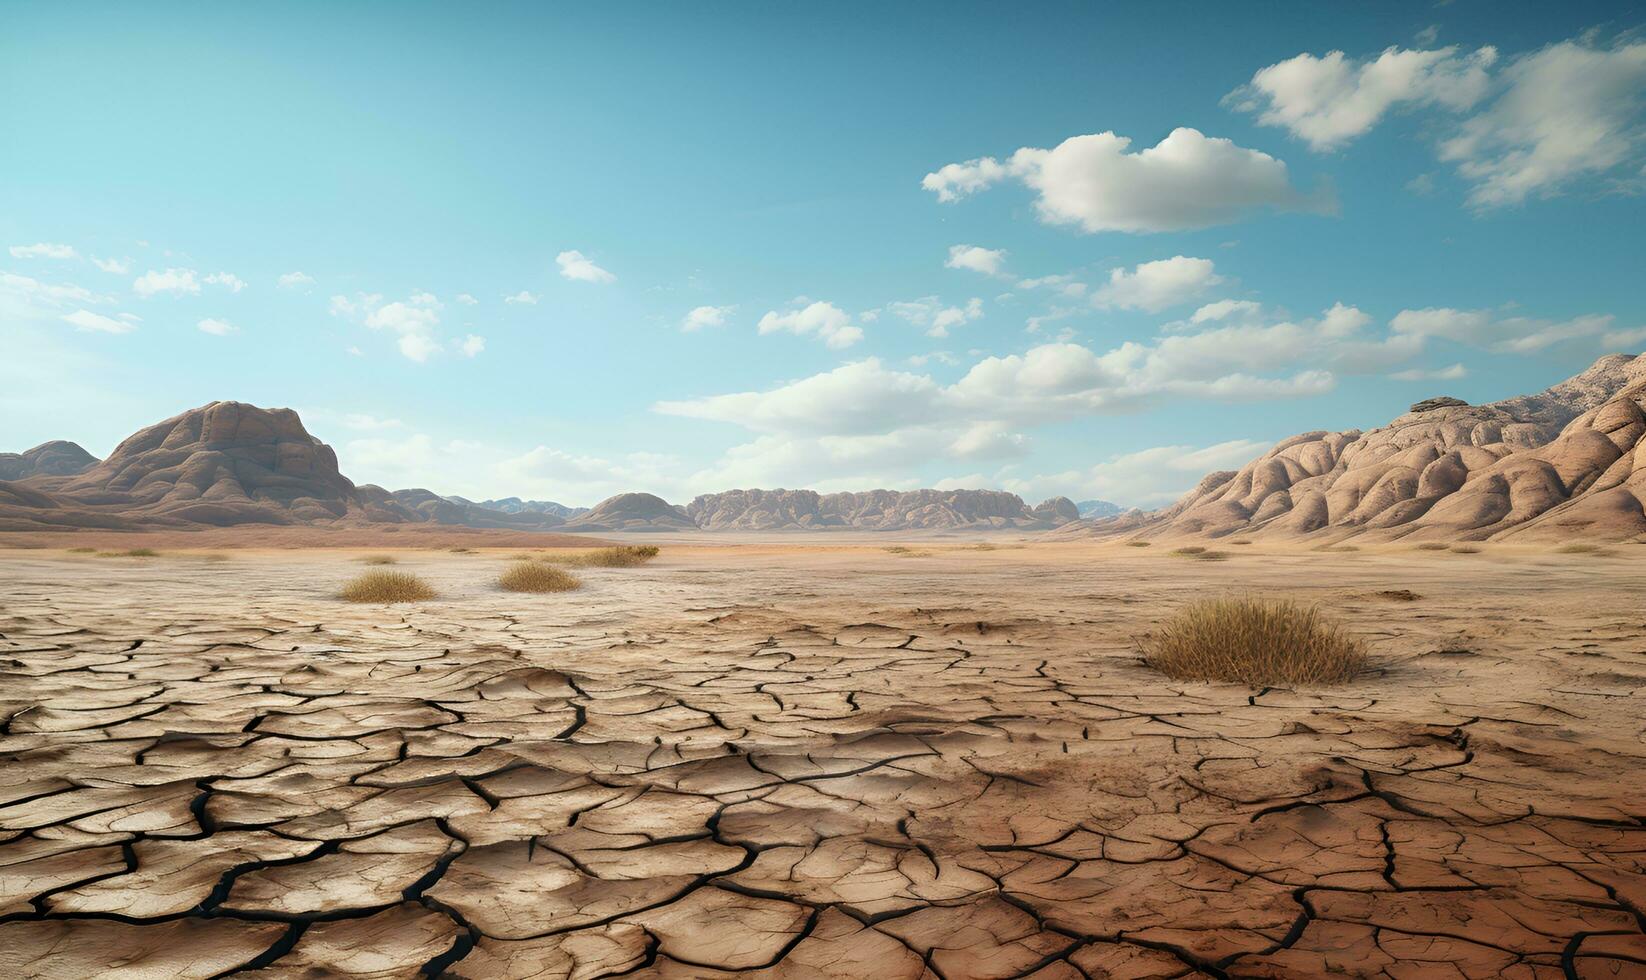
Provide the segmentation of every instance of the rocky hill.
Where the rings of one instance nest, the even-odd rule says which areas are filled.
[[[1032,509],[1016,494],[987,490],[937,490],[848,492],[824,494],[809,490],[732,490],[697,496],[684,510],[697,526],[710,530],[794,530],[832,528],[875,530],[990,529],[1048,529],[1079,519],[1075,505],[1064,497],[1053,498]]]
[[[36,476],[71,476],[82,472],[99,461],[75,442],[55,440],[47,442],[21,453],[0,453],[0,480],[14,481]]]
[[[650,493],[623,493],[609,498],[564,524],[564,529],[572,531],[661,531],[694,530],[698,527],[685,511]]]
[[[1119,515],[1126,510],[1119,505],[1105,500],[1093,499],[1077,502],[1075,506],[1080,517],[1085,519],[1108,517]]]
[[[1125,534],[1143,536],[1300,536],[1480,540],[1585,537],[1619,540],[1646,535],[1646,411],[1646,358],[1612,354],[1582,373],[1541,393],[1475,406],[1447,397],[1424,400],[1386,426],[1368,431],[1310,432],[1287,439],[1239,471],[1211,474],[1173,507],[1155,513],[1081,522],[1064,530],[1066,534]]]

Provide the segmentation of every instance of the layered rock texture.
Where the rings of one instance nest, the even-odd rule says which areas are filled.
[[[937,490],[848,492],[824,494],[809,490],[762,490],[754,489],[699,495],[685,509],[696,526],[711,530],[786,530],[828,528],[850,528],[868,530],[1017,529],[1049,529],[1080,519],[1076,506],[1066,498],[1052,498],[1031,509],[1017,494],[987,490]]]
[[[1309,432],[1287,439],[1239,471],[1212,473],[1173,507],[1159,512],[1081,523],[1067,533],[1210,536],[1300,536],[1481,540],[1586,537],[1619,540],[1646,536],[1646,358],[1612,354],[1575,377],[1538,394],[1473,407],[1455,398],[1426,399],[1386,426],[1369,431]]]
[[[607,499],[588,511],[565,523],[567,530],[608,531],[658,531],[695,530],[696,526],[684,510],[668,503],[661,498],[648,493],[623,493]]]
[[[473,502],[454,495],[446,498],[458,503],[473,504],[479,507],[511,514],[524,513],[546,513],[566,521],[588,512],[592,508],[566,505],[551,501],[522,500],[519,496]]]
[[[97,463],[97,459],[76,443],[60,440],[47,442],[21,453],[0,453],[0,480],[14,481],[36,476],[69,476],[77,474]]]

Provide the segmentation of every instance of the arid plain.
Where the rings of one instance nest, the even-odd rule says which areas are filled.
[[[1220,562],[1171,555],[1171,545],[1018,540],[1007,536],[660,539],[662,556],[640,568],[588,570],[582,590],[552,596],[504,593],[494,583],[518,548],[392,551],[440,595],[415,605],[356,605],[334,598],[365,550],[185,549],[173,535],[157,557],[105,557],[41,548],[0,551],[0,975],[20,977],[349,976],[1002,978],[1322,976],[1617,977],[1646,975],[1646,570],[1633,543],[1580,552],[1486,543],[1474,554],[1375,544],[1351,552],[1234,544]],[[1317,602],[1369,644],[1373,668],[1345,685],[1295,691],[1172,681],[1142,663],[1137,644],[1186,601],[1232,593]]]

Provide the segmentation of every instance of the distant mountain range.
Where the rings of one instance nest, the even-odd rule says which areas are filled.
[[[1117,504],[1102,500],[1092,499],[1075,503],[1080,518],[1099,518],[1112,516],[1120,514],[1126,509]]]
[[[1046,530],[1080,519],[1075,504],[1059,497],[1031,507],[1015,494],[984,490],[933,490],[822,494],[804,490],[738,490],[700,496],[683,508],[646,493],[622,493],[588,509],[511,497],[477,502],[417,488],[389,491],[371,484],[357,485],[341,474],[334,451],[307,432],[295,411],[216,401],[140,430],[100,461],[72,442],[50,442],[19,454],[0,454],[0,530],[42,530],[217,527],[245,525],[317,525],[428,524],[521,530],[618,531],[1009,529]]]

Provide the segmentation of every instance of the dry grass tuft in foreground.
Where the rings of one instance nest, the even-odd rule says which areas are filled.
[[[150,548],[143,547],[130,549],[123,551],[105,551],[96,553],[96,557],[159,557],[159,552]]]
[[[1557,553],[1564,554],[1582,554],[1600,556],[1609,556],[1612,552],[1596,544],[1588,543],[1570,543],[1557,548]]]
[[[634,567],[644,564],[659,554],[659,547],[650,545],[631,546],[621,545],[563,557],[555,556],[545,556],[542,561],[577,567]]]
[[[394,557],[389,555],[378,554],[365,556],[360,559],[361,563],[368,565],[380,566],[396,564],[398,560]]]
[[[1433,551],[1443,551],[1447,550],[1449,546],[1442,542],[1423,542],[1416,546],[1418,550]]]
[[[434,598],[436,593],[425,581],[409,573],[386,571],[369,571],[345,584],[338,597],[350,602],[369,603],[392,603],[421,601]]]
[[[1319,614],[1318,608],[1288,601],[1241,598],[1203,601],[1191,604],[1141,645],[1145,663],[1176,679],[1243,683],[1256,687],[1280,685],[1312,685],[1349,681],[1366,663],[1365,645]]]
[[[1477,554],[1481,552],[1480,548],[1472,545],[1462,544],[1451,546],[1451,552],[1459,554]]]
[[[583,581],[562,568],[536,561],[524,560],[516,563],[502,573],[498,581],[499,586],[505,590],[513,592],[550,593],[575,590],[581,587]]]
[[[1126,542],[1126,545],[1130,547],[1150,547],[1152,542],[1133,539]]]

